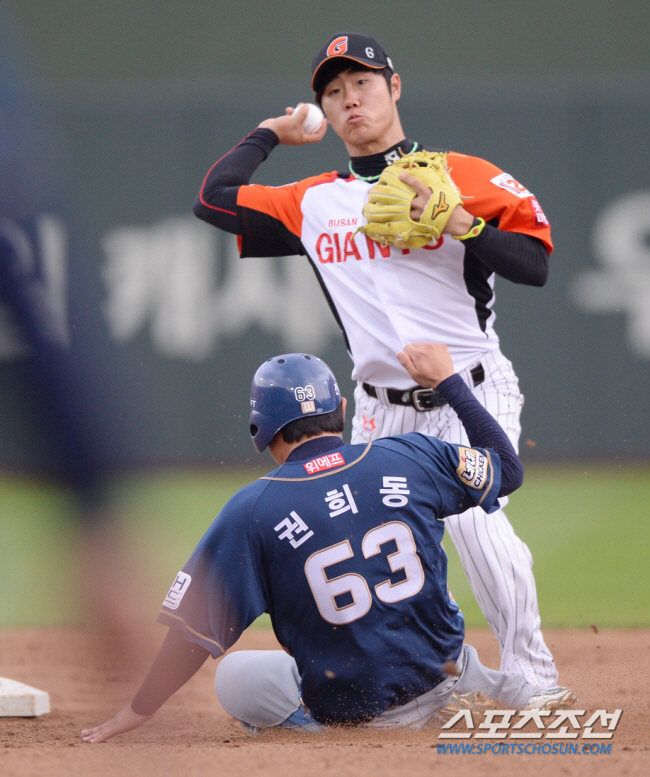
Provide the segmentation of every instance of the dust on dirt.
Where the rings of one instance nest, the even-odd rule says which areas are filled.
[[[575,740],[548,740],[548,729],[542,739],[512,740],[510,731],[504,740],[476,740],[480,718],[470,739],[455,740],[456,744],[489,744],[501,753],[462,754],[440,751],[439,745],[455,741],[439,739],[440,727],[414,731],[339,730],[316,734],[274,729],[256,737],[250,736],[219,707],[212,685],[216,661],[210,660],[145,726],[97,746],[81,742],[80,730],[103,722],[128,703],[143,678],[165,630],[160,626],[140,637],[140,660],[133,660],[119,643],[109,644],[87,629],[58,628],[0,629],[0,674],[49,692],[52,713],[36,718],[0,718],[0,774],[4,777],[86,777],[149,777],[181,774],[185,777],[224,774],[228,777],[322,775],[345,777],[419,776],[513,775],[650,775],[650,630],[545,630],[545,636],[560,669],[562,683],[572,688],[580,699],[574,707],[587,712],[580,720],[584,723],[591,712],[624,710],[611,740],[585,740],[583,729]],[[466,641],[476,647],[485,665],[498,666],[498,647],[489,631],[469,630]],[[234,649],[278,649],[271,630],[250,629],[239,641]],[[557,752],[568,744],[610,745],[609,753],[571,754]],[[545,746],[555,745],[556,753],[535,752]],[[538,733],[533,725],[525,730]]]

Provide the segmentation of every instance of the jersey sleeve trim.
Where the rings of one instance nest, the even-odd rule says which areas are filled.
[[[190,627],[180,616],[169,613],[165,610],[161,610],[159,617],[159,622],[161,619],[164,623],[168,619],[170,619],[177,622],[172,624],[166,622],[166,625],[172,626],[178,628],[179,624],[181,625],[183,630],[193,635],[203,642],[217,647],[222,655],[225,651],[222,645],[215,640],[200,633]]]
[[[336,474],[340,473],[359,463],[367,454],[370,450],[372,446],[372,442],[369,442],[363,452],[358,458],[342,467],[338,467],[334,470],[311,476],[296,478],[265,476],[258,479],[265,480],[287,482],[298,482],[311,481]]]

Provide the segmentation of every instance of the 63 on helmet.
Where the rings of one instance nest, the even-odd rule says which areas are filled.
[[[290,422],[302,417],[331,413],[341,404],[341,394],[335,377],[325,362],[311,354],[293,353],[272,357],[259,367],[252,380],[250,402],[250,431],[253,442],[258,452],[262,452],[281,428]]]

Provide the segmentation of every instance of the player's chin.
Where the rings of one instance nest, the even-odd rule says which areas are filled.
[[[346,122],[344,132],[352,136],[355,135],[366,135],[372,130],[365,118],[361,117],[360,119]]]
[[[343,136],[343,140],[359,146],[368,144],[376,140],[377,133],[372,130],[372,128],[363,123],[346,125]]]

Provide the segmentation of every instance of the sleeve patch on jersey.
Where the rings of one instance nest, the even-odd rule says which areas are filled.
[[[489,180],[495,185],[511,193],[520,198],[533,197],[532,193],[507,173],[502,173]]]
[[[305,463],[304,467],[308,474],[312,475],[322,471],[338,467],[345,464],[345,460],[340,452],[334,452],[311,460]]]
[[[460,461],[456,471],[458,476],[461,481],[470,487],[479,490],[484,488],[488,480],[489,462],[487,456],[476,450],[463,447],[459,447]]]
[[[179,571],[174,582],[168,592],[163,604],[164,607],[175,611],[179,606],[191,582],[191,576],[183,571]]]
[[[536,222],[543,225],[548,226],[550,225],[548,220],[538,201],[533,197],[531,200],[531,202],[535,216]]]

